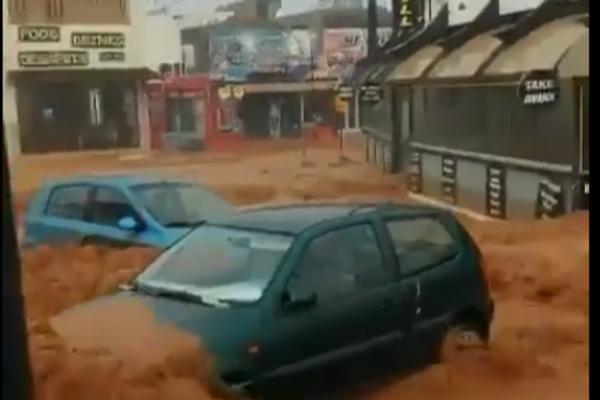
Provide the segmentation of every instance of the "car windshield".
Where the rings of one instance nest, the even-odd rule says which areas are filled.
[[[182,183],[160,183],[158,184],[140,185],[132,187],[132,191],[148,212],[162,225],[168,227],[185,227],[197,225],[209,219],[214,220],[228,216],[234,211],[232,206],[209,190],[197,185]]]
[[[137,284],[162,290],[185,293],[193,293],[207,303],[219,305],[252,303],[261,299],[265,290],[294,240],[291,236],[208,225],[204,225],[193,232],[183,240],[161,255],[137,280]]]

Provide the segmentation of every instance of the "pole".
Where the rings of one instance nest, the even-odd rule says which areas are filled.
[[[368,45],[368,57],[371,57],[377,54],[378,46],[378,42],[377,29],[378,25],[377,6],[377,0],[368,0],[367,18],[368,28],[367,47]]]
[[[4,135],[6,131],[4,128],[2,140],[3,150],[2,158],[3,162],[3,202],[2,206],[4,218],[3,224],[2,265],[2,379],[4,383],[2,387],[2,398],[16,400],[28,400],[32,398],[32,382],[27,345],[27,335],[24,311],[24,304],[22,291],[20,267],[11,195],[10,191],[9,164],[7,160],[6,144]]]

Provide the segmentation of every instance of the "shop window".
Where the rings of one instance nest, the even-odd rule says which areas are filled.
[[[192,97],[185,97],[180,94],[167,98],[168,130],[170,132],[196,132],[197,128],[197,117],[195,109],[196,103],[196,99]]]
[[[234,130],[235,122],[235,111],[231,108],[224,108],[219,108],[218,116],[219,130],[225,132],[230,132]]]
[[[99,126],[103,124],[103,111],[101,89],[90,89],[89,94],[90,122],[92,126]]]
[[[122,16],[124,17],[128,17],[128,0],[119,0],[120,11]]]
[[[49,20],[54,20],[61,19],[64,15],[64,7],[63,0],[47,0],[46,4],[47,10],[47,15]]]

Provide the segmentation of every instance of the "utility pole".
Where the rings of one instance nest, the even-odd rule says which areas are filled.
[[[2,146],[3,176],[2,203],[4,219],[2,226],[2,314],[2,379],[4,383],[2,387],[2,398],[16,400],[30,400],[32,396],[32,381],[27,344],[27,335],[23,296],[22,290],[20,264],[18,251],[10,187],[9,164],[7,160],[4,125],[3,124]]]
[[[371,57],[377,54],[378,48],[378,38],[377,31],[378,25],[377,4],[377,0],[368,0],[367,18],[368,28],[367,41],[368,53],[368,57]]]

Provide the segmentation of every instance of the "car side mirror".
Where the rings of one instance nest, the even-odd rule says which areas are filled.
[[[304,311],[313,308],[317,303],[318,297],[316,293],[304,294],[294,294],[288,291],[286,291],[283,298],[283,306],[284,310],[291,312]]]
[[[133,217],[128,216],[122,218],[118,221],[118,225],[119,229],[125,231],[138,233],[144,229],[143,224],[139,222]]]

